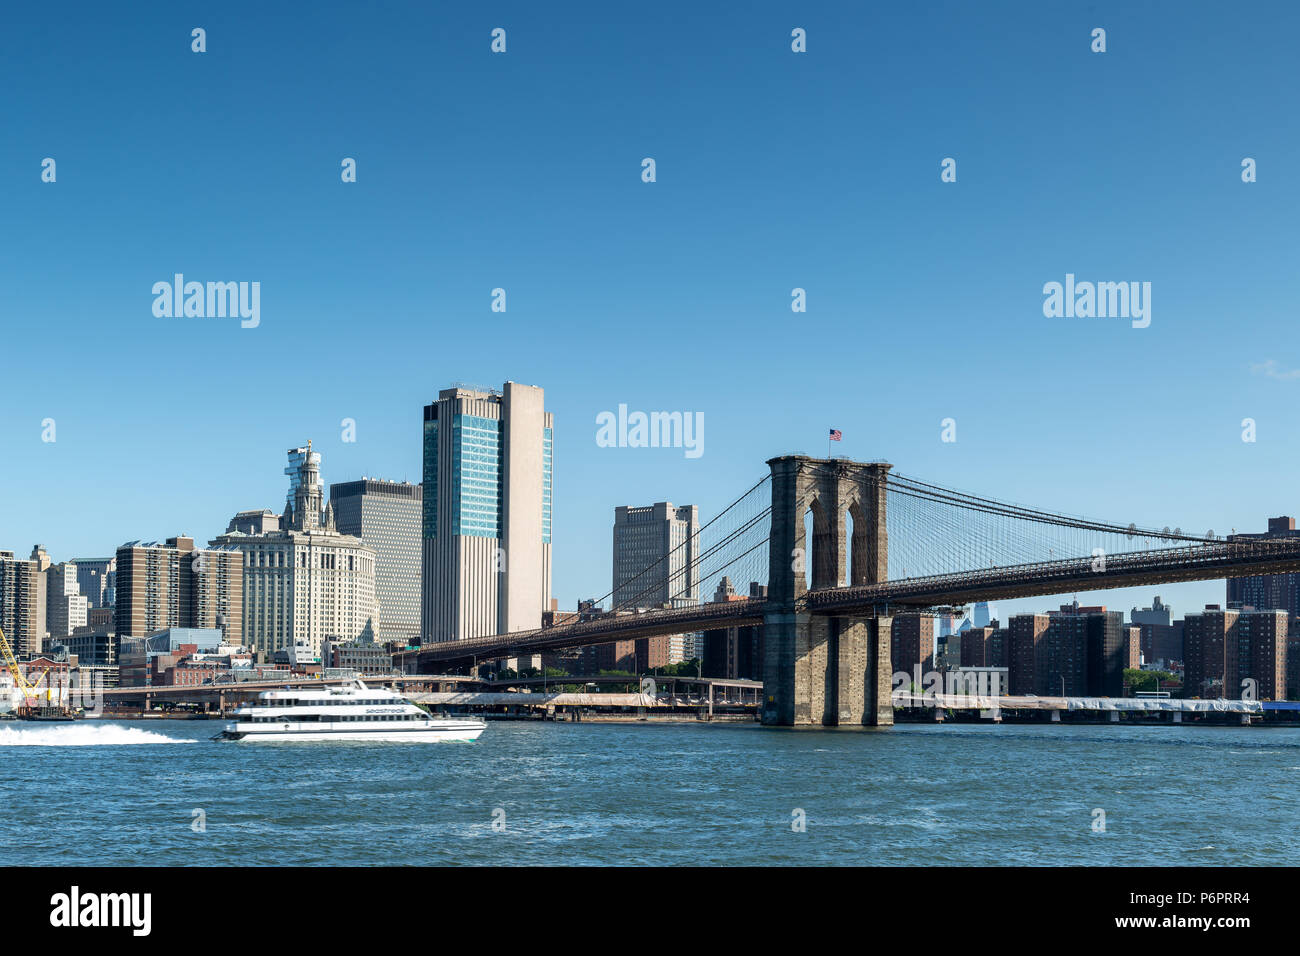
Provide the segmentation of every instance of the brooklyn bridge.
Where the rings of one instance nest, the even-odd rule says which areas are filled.
[[[427,645],[398,655],[395,661],[408,673],[440,673],[494,659],[624,640],[748,625],[763,625],[764,724],[883,725],[892,724],[890,641],[892,616],[903,611],[936,611],[976,602],[1300,570],[1300,541],[1192,533],[1091,520],[976,496],[898,474],[891,464],[789,455],[769,460],[769,472],[672,553],[643,569],[630,583],[642,590],[609,608],[576,621],[538,629]],[[688,597],[693,581],[713,581],[724,575],[739,581],[767,582],[765,597],[701,604]],[[644,608],[645,595],[673,595],[663,607]]]

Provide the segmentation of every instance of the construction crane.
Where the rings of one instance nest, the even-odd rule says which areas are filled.
[[[12,648],[2,628],[0,628],[0,656],[3,656],[4,664],[12,675],[16,686],[23,691],[27,707],[38,697],[37,687],[48,673],[48,669],[44,672],[33,682],[29,681],[21,670]]]

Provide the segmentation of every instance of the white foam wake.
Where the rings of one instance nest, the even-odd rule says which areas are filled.
[[[17,727],[8,726],[0,728],[0,746],[113,746],[151,744],[174,744],[195,743],[193,740],[176,739],[144,729],[110,724],[90,724],[77,722],[41,727]]]

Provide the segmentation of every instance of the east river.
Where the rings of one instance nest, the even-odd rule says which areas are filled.
[[[6,723],[0,727],[0,763],[9,797],[0,832],[27,865],[706,864],[1113,864],[1269,865],[1298,863],[1300,728],[903,724],[890,730],[777,730],[746,724],[493,723],[475,744],[221,743],[206,739],[222,727],[218,721],[148,720],[58,724]]]

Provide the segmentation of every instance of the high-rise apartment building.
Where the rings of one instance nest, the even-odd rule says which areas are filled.
[[[1124,629],[1127,635],[1125,653],[1125,669],[1139,669],[1143,661],[1141,646],[1141,628],[1137,625],[1129,625]]]
[[[1201,613],[1187,615],[1184,619],[1185,662],[1184,683],[1186,696],[1200,698],[1237,698],[1252,694],[1259,700],[1276,700],[1286,698],[1288,615],[1285,610],[1224,609],[1216,605],[1208,605]]]
[[[613,530],[613,592],[612,607],[661,607],[669,605],[686,606],[699,602],[697,555],[699,527],[698,507],[692,505],[676,507],[670,502],[659,502],[645,507],[620,506],[616,508]]]
[[[1012,695],[1037,694],[1036,674],[1040,671],[1039,661],[1045,658],[1044,637],[1051,621],[1046,614],[1013,614],[1008,623],[1007,661],[1008,669],[1008,693]]]
[[[421,575],[422,559],[422,486],[367,478],[359,481],[331,484],[330,498],[338,531],[358,538],[375,552],[375,589],[378,608],[377,639],[381,642],[417,643],[420,633]]]
[[[960,634],[960,666],[968,668],[973,667],[1007,667],[1007,630],[999,627],[996,620],[985,626],[970,628]]]
[[[1128,635],[1121,612],[1109,611],[1104,607],[1082,607],[1075,603],[1045,615],[1029,614],[1015,615],[1010,619],[1008,657],[1010,694],[1035,694],[1039,696],[1123,696],[1123,670],[1127,661]]]
[[[197,549],[192,537],[176,535],[162,543],[133,541],[119,547],[116,553],[117,575],[115,625],[117,634],[124,638],[141,638],[168,628],[221,628],[226,640],[237,644],[240,640],[243,609],[243,583],[241,554],[228,548]]]
[[[318,658],[325,641],[371,643],[376,637],[375,551],[359,538],[338,532],[332,505],[326,502],[320,472],[321,454],[312,450],[310,440],[307,446],[287,450],[289,486],[284,513],[278,522],[270,523],[266,512],[240,512],[231,522],[226,533],[213,540],[213,546],[237,550],[242,556],[243,604],[243,644],[265,660],[277,650],[306,644]],[[119,592],[123,586],[119,561]],[[269,526],[276,530],[258,531]]]
[[[904,671],[910,674],[918,666],[924,671],[930,671],[935,665],[935,616],[916,612],[903,612],[894,616],[891,629],[891,644],[892,666],[895,672]]]
[[[12,551],[0,551],[0,626],[16,656],[20,658],[36,656],[42,652],[46,628],[46,606],[43,576],[37,560],[17,559]]]
[[[440,391],[437,401],[423,408],[423,535],[422,639],[431,643],[538,628],[550,598],[553,474],[553,420],[544,407],[543,389],[507,381],[501,390],[456,386]]]

